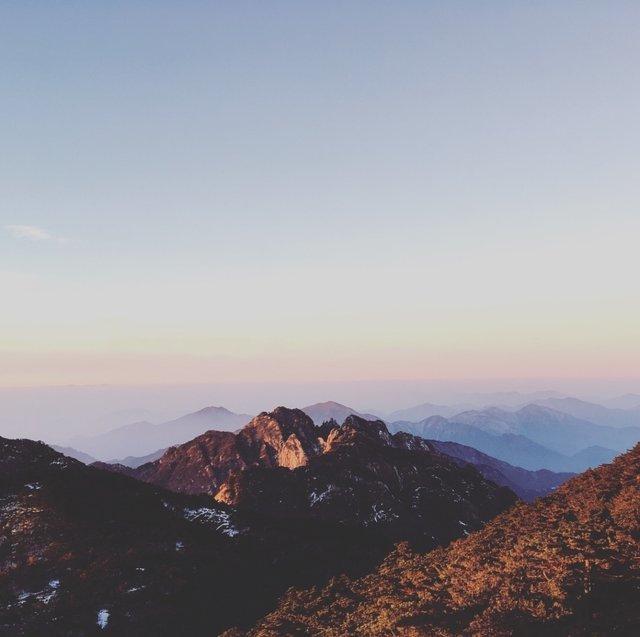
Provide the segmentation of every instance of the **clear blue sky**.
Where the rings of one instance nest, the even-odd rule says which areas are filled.
[[[633,375],[640,350],[638,289],[640,218],[640,87],[640,5],[633,2],[109,2],[4,2],[0,7],[0,275],[5,307],[0,316],[0,384],[289,378],[452,377],[587,374]]]

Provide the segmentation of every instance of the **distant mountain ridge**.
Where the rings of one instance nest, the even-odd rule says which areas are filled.
[[[550,408],[596,424],[611,427],[627,428],[630,427],[640,427],[640,404],[631,409],[611,408],[602,405],[581,400],[574,398],[569,397],[565,398],[550,398],[536,402],[536,404]]]
[[[609,399],[599,402],[606,407],[617,409],[634,410],[640,410],[640,394],[634,393],[629,393]]]
[[[433,416],[449,417],[462,412],[473,408],[473,405],[440,405],[427,402],[416,406],[395,411],[389,414],[386,420],[389,422],[396,422],[400,421],[409,422],[419,422],[424,420]]]
[[[640,427],[626,427],[622,428],[599,425],[587,420],[581,419],[553,408],[536,404],[529,404],[514,412],[507,411],[499,408],[492,408],[458,414],[451,419],[454,422],[467,424],[478,427],[490,433],[508,433],[525,436],[534,441],[559,453],[570,455],[578,452],[589,446],[600,446],[624,452],[640,440]]]
[[[170,421],[158,424],[145,421],[136,422],[90,437],[79,437],[73,440],[73,446],[103,461],[118,458],[145,456],[167,447],[184,442],[209,429],[219,429],[233,431],[241,427],[249,421],[251,416],[244,414],[236,414],[223,407],[210,406]]]
[[[367,420],[377,420],[379,416],[360,412],[352,408],[333,401],[325,401],[327,402],[318,403],[302,408],[302,411],[308,415],[316,425],[321,425],[323,422],[333,420],[340,423],[344,421],[349,415],[354,415]]]
[[[398,422],[390,424],[391,431],[405,431],[430,439],[455,442],[470,446],[491,456],[530,470],[547,469],[563,472],[577,472],[610,460],[618,453],[632,447],[640,438],[640,428],[615,428],[596,425],[550,408],[532,404],[513,412],[494,407],[483,410],[464,412],[449,419],[435,416],[418,423]]]
[[[83,463],[88,465],[93,463],[97,460],[88,454],[78,450],[71,447],[68,447],[56,445],[50,445],[52,449],[64,455],[75,459]]]

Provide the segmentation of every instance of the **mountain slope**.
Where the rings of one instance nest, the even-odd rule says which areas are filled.
[[[341,527],[360,527],[392,541],[408,539],[425,548],[432,548],[479,527],[516,500],[512,493],[486,480],[470,465],[461,466],[437,451],[427,442],[404,435],[391,437],[382,421],[370,422],[352,415],[339,427],[333,427],[322,441],[323,450],[292,470],[262,466],[255,466],[231,473],[216,495],[216,499],[245,511],[249,510],[284,520],[311,519]]]
[[[640,619],[640,445],[611,463],[573,478],[552,495],[528,505],[520,504],[492,521],[484,529],[443,549],[419,556],[403,545],[390,555],[376,572],[356,581],[338,577],[322,590],[291,591],[281,600],[278,609],[247,634],[257,637],[320,634],[330,637],[345,635],[381,636],[454,635],[575,635],[636,634]],[[236,630],[229,635],[243,634]]]
[[[234,575],[242,573],[233,538],[237,533],[227,508],[203,498],[176,495],[113,473],[103,472],[60,454],[40,442],[0,439],[0,633],[15,635],[89,635],[98,632],[97,619],[102,616],[112,634],[174,634],[184,627],[211,626],[221,628],[242,617],[239,607],[246,584]]]
[[[482,453],[474,448],[452,442],[431,441],[430,442],[438,451],[462,462],[471,464],[486,478],[498,484],[509,487],[522,499],[526,501],[531,501],[538,497],[545,496],[573,476],[573,473],[565,473],[553,472],[545,469],[531,471],[515,466]]]

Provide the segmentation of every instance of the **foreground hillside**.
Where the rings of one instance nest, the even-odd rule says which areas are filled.
[[[277,610],[246,634],[255,637],[306,635],[420,636],[488,635],[637,635],[640,624],[640,445],[611,463],[573,478],[552,495],[531,504],[520,504],[487,525],[484,529],[447,547],[420,556],[401,544],[374,573],[361,579],[335,578],[326,588],[289,592],[281,601]]]
[[[226,508],[205,498],[179,496],[121,476],[91,468],[58,453],[40,442],[0,439],[0,635],[88,635],[103,629],[119,634],[173,634],[183,625],[195,631],[212,608],[216,613],[205,623],[220,629],[237,617],[250,570],[243,570],[235,548],[237,531]],[[253,573],[259,578],[259,564]]]

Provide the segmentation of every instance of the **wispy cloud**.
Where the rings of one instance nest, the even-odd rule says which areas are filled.
[[[64,238],[56,236],[42,228],[30,225],[6,225],[5,228],[14,238],[32,241],[64,241]]]

